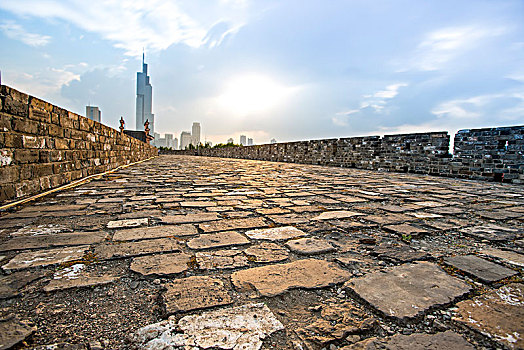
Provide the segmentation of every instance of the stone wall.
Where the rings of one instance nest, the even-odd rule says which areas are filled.
[[[122,165],[149,158],[159,153],[155,147],[121,133],[114,129],[6,86],[2,85],[0,89],[0,203],[32,195],[90,175],[104,172]]]
[[[487,129],[460,130],[455,137],[454,156],[449,153],[450,137],[447,132],[437,132],[378,136],[374,136],[319,140],[237,147],[183,151],[163,151],[163,153],[180,154],[250,159],[323,165],[385,171],[406,172],[467,178],[472,179],[524,183],[524,126],[517,126]]]

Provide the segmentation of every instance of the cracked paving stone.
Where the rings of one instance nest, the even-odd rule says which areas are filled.
[[[166,310],[169,314],[213,307],[216,306],[231,304],[233,301],[221,280],[205,276],[194,276],[181,279],[176,279],[165,285],[167,290],[164,295],[164,299]]]
[[[350,288],[363,299],[386,315],[401,319],[416,317],[432,307],[448,303],[469,292],[471,288],[465,283],[447,274],[434,264],[426,262],[421,262],[414,264],[406,264],[386,269],[386,271],[375,272],[359,278],[352,279],[346,283],[345,287]]]
[[[168,320],[146,326],[138,330],[133,338],[137,347],[143,349],[206,349],[211,348],[216,349],[257,350],[261,348],[265,338],[275,332],[285,328],[264,303],[257,303],[219,309],[214,311],[204,312],[200,315],[189,315],[182,318],[177,322],[175,317],[171,316]]]
[[[225,269],[230,269],[247,266],[249,264],[247,256],[242,251],[238,250],[218,250],[220,251],[202,252],[196,252],[196,260],[200,269],[204,270]]]
[[[262,263],[267,262],[276,262],[286,260],[289,256],[288,251],[275,243],[263,242],[258,245],[252,246],[244,250],[245,254],[249,257],[256,262]]]
[[[249,238],[257,240],[268,240],[272,241],[283,240],[289,240],[287,239],[302,237],[306,235],[306,233],[292,226],[285,226],[283,227],[279,227],[263,229],[253,230],[246,231],[245,233]]]
[[[202,224],[199,224],[199,228],[206,233],[212,232],[233,230],[238,229],[247,229],[260,227],[264,227],[268,226],[266,222],[261,218],[258,217],[254,218],[246,218],[236,219],[222,220],[214,222]]]
[[[21,250],[39,248],[47,248],[61,246],[69,246],[93,244],[102,242],[107,237],[107,233],[103,232],[90,232],[80,233],[74,232],[76,233],[68,233],[47,235],[27,236],[21,236],[12,238],[0,245],[0,251]]]
[[[423,229],[418,227],[406,224],[400,224],[398,225],[387,225],[383,227],[386,230],[395,233],[399,235],[407,235],[416,236],[429,233],[429,231]]]
[[[303,238],[299,239],[291,240],[286,243],[286,246],[293,252],[304,255],[321,254],[335,251],[337,249],[328,242],[322,239],[316,238]]]
[[[493,248],[488,248],[481,251],[480,250],[480,254],[486,255],[495,258],[499,259],[508,264],[517,266],[524,267],[524,255],[515,252],[504,250]]]
[[[107,274],[103,275],[99,275],[92,273],[86,273],[83,271],[86,265],[80,264],[76,264],[58,271],[54,274],[53,279],[42,289],[46,292],[52,292],[57,290],[61,290],[75,288],[92,287],[111,283],[118,279],[119,277]]]
[[[181,207],[192,208],[200,208],[213,207],[217,206],[217,203],[216,202],[208,201],[184,201],[186,202],[181,202],[180,205]]]
[[[478,215],[483,218],[493,220],[500,220],[515,219],[519,219],[524,218],[524,214],[522,213],[514,212],[503,209],[504,210],[489,211],[485,211],[477,212],[477,216]]]
[[[11,348],[23,341],[33,333],[37,330],[35,326],[29,326],[28,322],[24,322],[20,321],[16,316],[12,316],[7,318],[0,320],[0,349],[2,350]]]
[[[274,208],[259,208],[255,210],[258,214],[264,215],[281,214],[285,214],[290,213],[290,210],[284,208],[276,207]]]
[[[56,248],[44,250],[19,253],[6,264],[2,268],[7,271],[43,266],[59,264],[82,259],[85,253],[89,248],[89,246],[81,246],[60,248]]]
[[[395,350],[435,350],[454,349],[473,350],[476,348],[469,343],[460,335],[452,331],[446,331],[441,333],[431,334],[416,333],[409,335],[398,334],[386,339],[373,337],[348,346],[340,348],[340,350],[378,350],[382,349]]]
[[[231,275],[231,279],[235,287],[240,290],[247,291],[256,290],[260,295],[271,297],[282,293],[288,290],[297,288],[314,289],[330,286],[343,282],[350,278],[350,274],[333,263],[322,260],[312,259],[305,259],[283,264],[268,265],[235,272]]]
[[[325,220],[352,218],[351,217],[366,215],[364,214],[352,211],[347,211],[341,210],[339,211],[330,211],[324,212],[317,216],[312,219],[313,220]]]
[[[148,227],[118,230],[114,235],[112,241],[127,241],[148,239],[168,237],[175,237],[195,235],[198,234],[198,231],[194,225],[188,224],[184,224],[180,225],[168,225]]]
[[[410,262],[418,260],[424,260],[429,258],[429,256],[426,252],[418,251],[406,245],[397,245],[383,244],[373,249],[372,254],[377,256],[381,259],[390,261],[395,262]]]
[[[396,224],[408,221],[412,221],[416,219],[411,216],[403,214],[388,214],[386,215],[370,215],[362,217],[362,219],[382,225],[387,225]]]
[[[219,216],[215,213],[210,213],[206,212],[204,213],[196,213],[181,215],[172,215],[164,216],[160,218],[163,224],[177,224],[192,223],[196,223],[219,220]]]
[[[458,256],[445,258],[444,262],[466,273],[475,277],[484,282],[489,283],[498,281],[502,279],[516,275],[517,272],[500,265],[491,262],[473,255],[466,255],[464,256]]]
[[[223,247],[227,246],[242,245],[249,244],[250,242],[246,237],[235,231],[230,231],[228,232],[223,232],[208,234],[202,234],[199,236],[188,241],[187,246],[192,249],[198,250],[205,249]]]
[[[0,277],[0,299],[11,298],[19,295],[21,289],[33,281],[43,277],[47,274],[41,271],[19,271],[21,272],[16,272],[9,275]]]
[[[311,219],[310,215],[287,214],[286,214],[282,215],[268,215],[267,217],[271,220],[277,224],[282,225],[289,225],[293,224],[306,223],[310,221]]]
[[[111,242],[105,243],[96,247],[94,252],[97,258],[101,260],[105,260],[130,257],[155,253],[181,251],[181,246],[177,240],[172,238],[163,238],[159,239],[146,240],[135,242]]]
[[[520,283],[512,283],[469,300],[462,301],[457,304],[457,315],[454,320],[461,323],[470,328],[482,333],[512,349],[524,349],[524,285]]]
[[[498,241],[509,241],[517,238],[518,230],[510,228],[494,225],[486,225],[482,226],[477,226],[465,228],[460,231],[465,234],[481,240]]]
[[[111,229],[116,228],[126,228],[143,226],[147,226],[149,222],[149,218],[135,218],[137,219],[132,219],[116,220],[108,222],[107,227],[107,228]]]
[[[135,272],[145,276],[154,275],[163,275],[178,274],[188,270],[191,257],[192,256],[184,253],[173,253],[169,254],[158,254],[134,258],[131,263],[130,269]]]

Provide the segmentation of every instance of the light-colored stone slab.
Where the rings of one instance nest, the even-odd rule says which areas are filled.
[[[232,300],[222,281],[217,279],[206,276],[193,276],[187,278],[177,279],[165,285],[167,290],[164,295],[164,299],[167,313],[175,313],[207,308],[222,305],[232,304]]]
[[[306,236],[306,233],[292,226],[286,226],[282,227],[270,228],[254,230],[246,231],[245,233],[249,238],[259,240],[268,240],[272,241],[285,240]]]
[[[517,266],[524,267],[524,255],[511,251],[504,250],[492,248],[488,248],[480,251],[481,254],[493,257],[501,260],[506,263]]]
[[[473,298],[457,303],[458,308],[455,320],[462,323],[471,328],[482,333],[512,349],[524,349],[524,285],[520,283],[514,283],[503,286],[498,289]]]
[[[195,250],[214,248],[239,245],[249,244],[249,240],[245,237],[239,233],[235,231],[231,231],[227,232],[223,232],[208,234],[202,234],[198,237],[192,239],[187,242],[187,246],[192,249],[197,249]]]
[[[144,275],[168,275],[181,273],[188,270],[191,257],[192,256],[184,253],[173,253],[171,254],[159,254],[134,258],[131,264],[130,269],[135,272]]]
[[[21,322],[16,316],[11,316],[0,320],[0,349],[10,349],[19,343],[23,341],[34,332],[38,329],[34,326],[32,327],[28,325],[28,322]]]
[[[145,240],[136,242],[123,242],[107,243],[100,245],[95,248],[95,254],[98,259],[103,260],[122,258],[144,255],[155,253],[181,251],[181,247],[178,241],[172,238],[162,238],[160,239]]]
[[[206,212],[204,213],[195,213],[183,215],[177,215],[165,216],[161,217],[162,223],[167,224],[177,224],[192,223],[196,223],[219,220],[219,216],[215,213]]]
[[[473,255],[468,255],[464,256],[457,256],[444,259],[444,262],[477,278],[485,282],[491,283],[517,274],[517,272],[500,265],[491,262]]]
[[[470,288],[467,284],[447,274],[434,264],[426,262],[421,262],[414,264],[406,264],[387,269],[386,272],[376,272],[348,281],[345,286],[352,289],[362,298],[374,307],[389,316],[401,319],[415,317],[430,308],[439,305],[446,304],[469,292]]]
[[[406,224],[400,224],[398,225],[388,225],[384,226],[384,229],[395,233],[401,235],[407,235],[416,236],[429,233],[429,231],[417,227],[412,225]]]
[[[517,238],[518,230],[510,228],[490,224],[488,225],[469,227],[461,229],[461,232],[469,236],[479,239],[483,240],[496,241],[508,241]]]
[[[262,345],[262,340],[272,333],[285,328],[264,303],[257,304],[249,304],[237,307],[219,309],[215,311],[205,312],[200,315],[191,315],[183,317],[177,322],[175,317],[170,317],[169,320],[147,326],[140,329],[135,336],[135,343],[138,348],[145,349],[192,348],[206,349],[210,348],[219,349],[250,350],[259,350]]]
[[[138,228],[118,230],[113,237],[113,241],[127,241],[149,239],[159,238],[166,237],[177,237],[194,235],[198,233],[198,231],[194,225],[188,224],[183,224],[181,225],[168,225],[149,227]]]
[[[311,238],[303,238],[287,241],[286,245],[290,250],[298,254],[308,255],[317,254],[332,252],[336,250],[330,243],[322,239],[316,238]]]
[[[18,250],[64,246],[87,245],[101,242],[107,237],[107,233],[103,232],[86,232],[84,233],[65,233],[48,235],[26,236],[15,237],[1,244],[0,245],[0,251]]]
[[[255,218],[246,218],[236,219],[222,220],[214,222],[199,224],[200,229],[207,233],[212,232],[233,230],[240,229],[246,229],[260,227],[264,227],[268,224],[260,217]]]
[[[284,248],[274,243],[263,242],[258,245],[250,247],[244,250],[245,254],[249,257],[251,261],[262,263],[269,262],[275,262],[282,261],[287,259],[289,255],[288,251]]]
[[[67,268],[58,271],[54,274],[53,279],[42,289],[46,292],[52,292],[57,290],[61,290],[74,288],[91,287],[108,284],[113,282],[119,278],[117,276],[105,274],[99,275],[92,273],[85,273],[84,270],[85,265],[81,264],[75,264]]]
[[[59,264],[82,259],[85,253],[89,248],[89,246],[77,246],[75,247],[70,247],[58,248],[36,251],[24,252],[17,255],[13,258],[7,264],[2,267],[5,271],[13,270],[58,264]]]
[[[397,334],[390,338],[370,338],[352,345],[343,347],[339,350],[377,350],[381,349],[396,350],[443,350],[450,349],[473,350],[476,348],[469,343],[460,335],[452,331],[447,331],[440,333],[432,334],[414,333],[416,334],[407,335]]]
[[[143,226],[147,226],[149,222],[149,218],[139,218],[135,219],[116,220],[108,222],[107,227],[107,228],[111,229],[118,228],[127,228]]]
[[[325,287],[341,283],[347,280],[350,276],[349,272],[341,269],[335,263],[331,263],[323,260],[311,259],[304,259],[285,264],[268,265],[235,272],[231,275],[231,279],[236,288],[246,291],[255,290],[262,296],[274,296],[282,293],[290,289],[299,288],[313,289]]]
[[[312,219],[313,220],[323,220],[342,219],[350,218],[352,217],[366,215],[364,214],[352,211],[347,211],[341,210],[339,211],[330,211],[324,212],[317,216]]]
[[[208,201],[185,201],[180,203],[180,205],[183,207],[194,208],[199,208],[212,207],[217,206],[217,203],[216,202]]]
[[[220,251],[202,252],[196,252],[196,260],[200,269],[204,270],[225,269],[229,269],[247,266],[248,264],[248,258],[242,251],[238,250],[218,250]]]

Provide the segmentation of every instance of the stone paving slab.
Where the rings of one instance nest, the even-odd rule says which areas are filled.
[[[53,292],[59,290],[64,290],[74,288],[80,288],[91,287],[108,284],[115,281],[120,277],[108,274],[96,275],[98,274],[78,272],[74,269],[78,266],[84,266],[80,264],[77,264],[55,273],[54,278],[42,289],[46,292]]]
[[[340,350],[377,350],[383,349],[392,350],[445,350],[450,349],[473,350],[476,348],[469,343],[460,335],[452,331],[445,331],[445,332],[433,334],[425,334],[417,333],[409,335],[396,335],[388,339],[375,338],[375,337],[359,342],[349,346],[342,347]]]
[[[215,213],[192,213],[194,214],[176,215],[170,215],[161,217],[162,223],[167,224],[175,224],[196,223],[219,220],[219,216]]]
[[[394,262],[410,262],[418,260],[424,260],[429,258],[429,256],[426,252],[418,251],[406,245],[393,245],[383,244],[373,249],[372,254],[376,255],[380,258],[386,260]]]
[[[365,215],[365,214],[352,211],[346,211],[341,210],[337,211],[330,211],[324,212],[317,216],[312,219],[313,220],[324,220],[341,219],[352,218],[352,217]]]
[[[469,236],[479,239],[483,240],[496,241],[505,241],[512,240],[517,238],[518,230],[511,228],[501,226],[497,225],[488,224],[488,225],[469,227],[462,229],[461,232]]]
[[[383,227],[386,230],[395,233],[399,235],[407,235],[416,236],[429,233],[430,232],[426,230],[412,225],[406,224],[400,224],[398,225],[387,225]]]
[[[131,219],[117,220],[111,221],[107,224],[107,228],[111,229],[116,228],[126,228],[143,226],[147,226],[149,222],[149,218],[137,218],[135,219]]]
[[[195,254],[197,262],[199,269],[205,270],[226,269],[231,269],[235,268],[244,267],[249,264],[248,259],[244,252],[239,250],[218,250],[220,251],[202,252],[198,252]]]
[[[480,251],[480,255],[481,254],[499,259],[505,263],[521,267],[524,267],[524,254],[520,254],[515,252],[493,248],[488,248]]]
[[[257,217],[258,218],[248,218],[236,219],[222,220],[214,222],[201,224],[197,226],[206,233],[221,231],[226,231],[240,229],[247,229],[261,227],[266,227],[267,223],[261,218]]]
[[[258,245],[251,246],[243,251],[252,261],[261,263],[272,262],[276,262],[286,260],[289,256],[288,251],[275,243],[263,242]]]
[[[151,349],[166,349],[176,347],[187,349],[192,348],[206,349],[211,348],[217,349],[256,350],[261,348],[263,339],[275,332],[285,328],[265,304],[259,303],[219,309],[215,311],[205,312],[200,315],[191,315],[183,317],[177,323],[175,318],[171,316],[168,320],[153,324],[139,329],[134,339],[138,348]]]
[[[325,240],[316,238],[299,238],[301,239],[296,239],[286,242],[286,246],[293,252],[298,254],[307,255],[320,254],[332,252],[336,250],[335,247]]]
[[[99,243],[105,240],[108,235],[106,232],[82,232],[84,233],[75,232],[73,233],[68,233],[48,235],[26,236],[14,237],[5,242],[0,244],[0,251],[21,250],[39,248],[46,248],[63,246],[86,245]]]
[[[5,319],[0,319],[0,349],[10,349],[16,345],[23,341],[33,333],[36,329],[36,327],[27,325],[27,322],[22,322],[17,318],[14,315]]]
[[[0,276],[0,299],[12,298],[19,295],[21,289],[33,281],[43,277],[46,275],[43,271],[19,271],[6,276]]]
[[[257,240],[268,240],[272,241],[285,240],[306,236],[306,233],[292,226],[283,226],[285,227],[280,227],[252,230],[246,231],[245,233],[249,238]]]
[[[205,276],[194,276],[181,279],[177,279],[165,285],[166,291],[164,295],[164,299],[166,310],[169,314],[213,307],[216,306],[231,304],[233,301],[221,280]]]
[[[167,225],[148,227],[118,230],[114,235],[112,241],[128,241],[159,238],[168,237],[178,237],[189,236],[198,234],[198,231],[194,225],[188,224],[183,224],[179,225]]]
[[[166,252],[173,252],[182,250],[180,243],[176,239],[170,238],[162,238],[158,239],[154,239],[135,242],[117,242],[107,243],[97,246],[94,252],[97,259],[104,260],[123,258],[131,257],[155,253]]]
[[[170,254],[158,254],[134,258],[131,263],[130,270],[145,276],[154,275],[163,275],[178,274],[188,270],[191,257],[192,256],[184,253],[172,253]]]
[[[90,246],[84,245],[85,246],[68,247],[26,252],[20,253],[10,260],[7,264],[1,267],[6,271],[17,270],[21,269],[52,265],[59,264],[82,259]]]
[[[484,282],[490,283],[493,282],[516,275],[517,272],[500,265],[491,262],[474,255],[467,255],[465,256],[459,256],[444,258],[444,262],[475,277]]]
[[[350,276],[349,272],[341,269],[334,263],[330,263],[324,260],[310,259],[304,259],[285,264],[268,265],[235,272],[231,275],[231,279],[235,287],[240,290],[247,291],[254,290],[263,296],[271,297],[282,293],[290,289],[299,288],[313,289],[326,287],[346,281]]]
[[[197,237],[192,239],[187,242],[187,246],[192,249],[198,250],[205,249],[216,248],[228,246],[232,246],[249,244],[250,242],[246,237],[235,231],[231,231],[227,232],[221,232],[209,234],[202,234]]]
[[[520,283],[513,283],[468,300],[457,303],[457,315],[454,320],[482,333],[512,349],[524,349],[524,285]]]
[[[426,262],[420,262],[415,264],[406,264],[387,269],[385,272],[376,272],[348,281],[345,286],[351,289],[363,299],[386,315],[400,319],[413,318],[436,306],[449,303],[461,296],[469,292],[471,288],[465,283],[447,274],[434,264]]]

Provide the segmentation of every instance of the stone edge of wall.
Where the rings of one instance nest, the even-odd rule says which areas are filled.
[[[524,185],[524,126],[503,127],[459,130],[454,137],[454,155],[449,154],[450,138],[447,132],[436,132],[372,136],[353,137],[334,139],[326,139],[237,147],[232,147],[177,151],[162,150],[159,154],[173,154],[220,157],[322,165],[372,170],[414,173],[453,177],[476,180],[508,182]]]
[[[102,124],[5,85],[0,85],[0,203],[4,204],[8,201],[22,199],[94,174],[102,173],[112,169],[158,155],[158,151],[155,147],[140,141]]]

